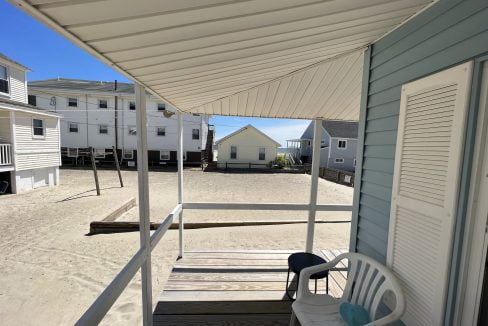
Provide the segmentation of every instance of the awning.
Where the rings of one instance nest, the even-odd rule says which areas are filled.
[[[363,59],[362,54],[366,46],[397,26],[431,2],[430,0],[322,0],[138,0],[81,0],[77,1],[55,0],[10,0],[21,8],[133,80],[147,87],[150,91],[181,111],[224,115],[293,118],[358,119]]]

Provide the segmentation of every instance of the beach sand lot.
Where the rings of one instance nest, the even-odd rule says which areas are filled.
[[[122,171],[126,187],[119,188],[116,171],[99,171],[102,195],[97,198],[91,170],[70,170],[62,169],[60,186],[43,188],[18,195],[0,196],[0,324],[5,325],[66,325],[73,324],[139,248],[139,233],[128,233],[87,236],[90,221],[98,220],[132,196],[137,197],[137,173],[133,171]],[[194,169],[185,171],[185,201],[307,203],[309,196],[310,176],[299,174],[273,174],[204,172]],[[306,224],[296,225],[256,226],[185,230],[185,241],[187,249],[303,249],[305,245]],[[175,172],[150,172],[151,221],[161,221],[177,203],[177,176]],[[169,230],[153,252],[153,295],[155,303],[162,290],[178,252],[178,230]],[[104,323],[115,325],[132,325],[140,323],[141,317],[140,275],[138,274],[105,318]],[[185,221],[196,221],[306,219],[307,212],[292,212],[206,211],[185,211]],[[348,248],[350,223],[328,224],[316,224],[315,248]],[[353,189],[319,179],[319,203],[352,204]],[[333,213],[319,212],[316,219],[337,220],[350,220],[350,213]],[[123,216],[122,220],[137,220],[137,207]]]

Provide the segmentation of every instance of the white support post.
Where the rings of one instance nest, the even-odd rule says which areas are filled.
[[[144,86],[135,83],[136,107],[136,120],[137,142],[137,155],[139,212],[140,234],[140,245],[144,252],[144,261],[141,267],[142,291],[143,317],[143,326],[152,325],[152,286],[151,263],[150,226],[149,194],[148,173],[148,159],[147,136],[146,94]]]
[[[178,136],[178,149],[177,153],[178,159],[177,157],[178,165],[178,204],[183,204],[183,157],[184,159],[183,152],[183,120],[182,113],[178,111],[178,128],[177,132]],[[179,257],[183,259],[184,251],[184,232],[183,213],[183,209],[179,214]]]
[[[306,252],[312,253],[313,249],[314,232],[316,211],[317,209],[317,199],[318,183],[320,163],[321,140],[322,138],[322,120],[314,120],[314,127],[313,150],[312,158],[311,181],[310,204],[308,217],[307,230],[306,248]]]

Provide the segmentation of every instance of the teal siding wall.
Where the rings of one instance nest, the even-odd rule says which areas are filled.
[[[370,256],[382,262],[386,262],[389,217],[396,142],[401,85],[468,60],[488,52],[488,0],[440,0],[439,2],[387,36],[371,46],[370,70],[363,150],[363,161],[361,173],[360,195],[356,209],[358,213],[352,220],[358,223],[352,227],[356,237],[352,249]]]

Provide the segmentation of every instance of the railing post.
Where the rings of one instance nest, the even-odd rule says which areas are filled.
[[[147,136],[146,94],[144,86],[135,83],[136,107],[136,122],[137,144],[137,155],[139,214],[140,232],[140,247],[145,251],[144,258],[141,268],[142,290],[143,320],[143,325],[148,326],[152,325],[152,286],[151,263],[150,226],[149,194],[148,173],[148,159]]]
[[[178,159],[177,157],[178,167],[178,204],[183,204],[183,120],[182,113],[178,111],[178,128],[177,132],[178,136],[178,149],[177,153]],[[183,212],[183,208],[179,214],[179,257],[183,259],[184,251],[184,233]]]
[[[317,199],[318,183],[320,163],[321,142],[322,134],[322,120],[314,120],[314,128],[313,151],[312,158],[311,181],[311,187],[307,228],[306,252],[312,253],[313,249],[314,232],[316,211]]]

